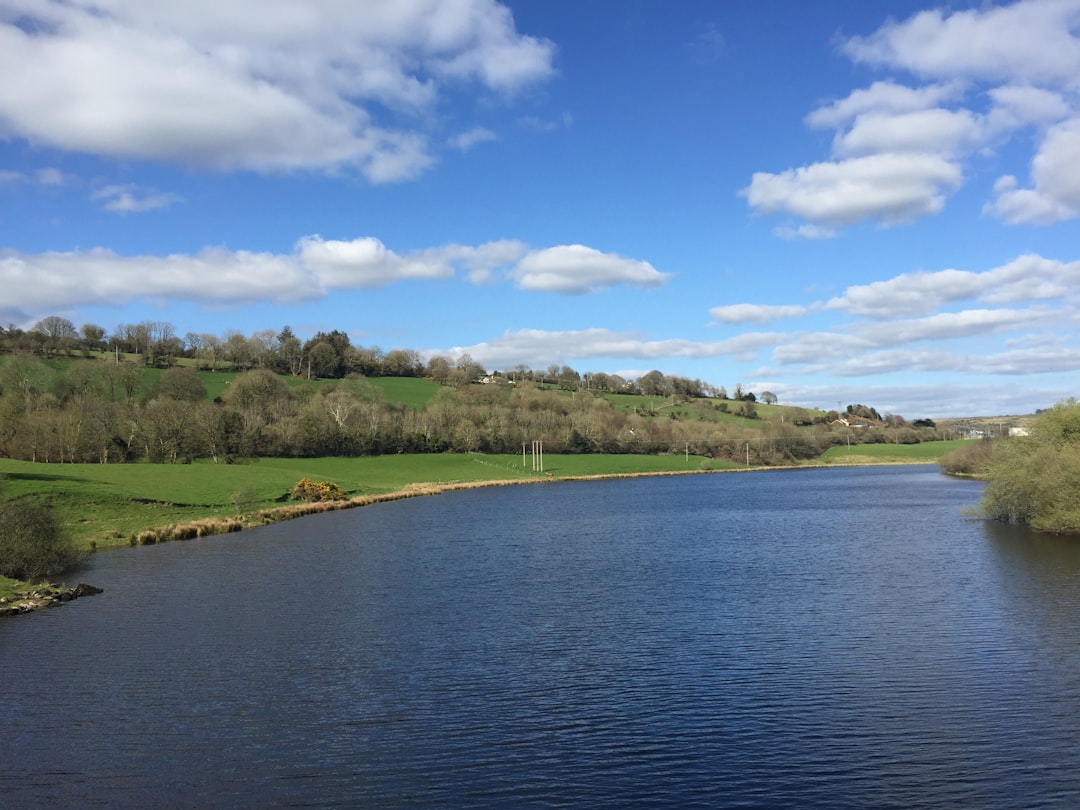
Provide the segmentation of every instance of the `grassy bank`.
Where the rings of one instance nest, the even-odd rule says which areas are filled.
[[[907,445],[887,444],[867,444],[832,447],[821,456],[821,461],[828,464],[842,464],[935,463],[948,452],[971,444],[973,440],[950,440]]]
[[[0,458],[0,484],[3,498],[30,498],[52,506],[81,549],[102,549],[146,542],[223,533],[328,507],[299,505],[287,495],[300,478],[337,483],[355,507],[400,492],[410,495],[441,491],[447,487],[484,483],[543,481],[584,477],[678,473],[742,468],[736,464],[683,455],[546,455],[543,473],[532,470],[532,459],[519,455],[442,454],[300,459],[269,458],[223,466],[204,461],[186,465],[130,464],[39,464]],[[829,450],[820,461],[831,464],[906,463],[934,461],[962,442],[937,442],[918,445],[867,445]],[[27,585],[0,576],[0,597]]]
[[[146,528],[205,518],[226,519],[287,505],[289,489],[302,478],[336,483],[349,497],[381,495],[419,484],[443,484],[488,481],[522,481],[583,476],[696,471],[706,466],[720,470],[725,464],[691,456],[577,455],[544,457],[545,473],[533,472],[531,457],[524,463],[521,455],[443,454],[435,455],[401,455],[357,458],[263,459],[242,464],[222,465],[202,462],[186,465],[122,464],[110,465],[85,464],[43,465],[0,458],[4,497],[31,497],[53,506],[80,546],[102,548],[129,544],[132,536]]]

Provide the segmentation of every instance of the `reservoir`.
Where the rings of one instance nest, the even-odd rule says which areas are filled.
[[[228,536],[97,554],[80,577],[106,593],[0,623],[0,804],[12,807],[1077,807],[1080,798],[1080,542],[967,519],[962,510],[979,502],[982,484],[945,478],[933,466],[802,470],[553,483],[462,491],[317,516]]]

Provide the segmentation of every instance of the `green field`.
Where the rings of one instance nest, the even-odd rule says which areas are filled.
[[[207,461],[178,465],[148,464],[40,464],[0,458],[0,498],[31,498],[53,506],[81,549],[128,546],[139,531],[208,518],[228,518],[288,505],[290,489],[302,478],[337,483],[349,497],[383,495],[421,484],[443,485],[474,482],[547,481],[584,476],[649,474],[742,468],[737,464],[681,455],[545,455],[543,473],[532,470],[532,457],[470,453],[303,459],[267,458],[244,463],[216,465]],[[967,441],[952,441],[905,445],[874,444],[831,448],[819,461],[831,464],[855,464],[933,462]],[[0,597],[9,594],[22,584],[0,577]]]
[[[517,455],[454,454],[402,455],[373,457],[297,459],[268,458],[241,464],[223,465],[201,462],[185,465],[125,464],[106,465],[92,464],[43,465],[0,458],[0,484],[4,498],[33,497],[54,506],[80,545],[88,546],[92,540],[99,548],[128,544],[132,535],[142,529],[207,517],[226,517],[285,504],[291,487],[302,478],[336,483],[350,496],[389,493],[412,484],[547,479],[547,474],[531,471],[532,461]],[[730,466],[692,456],[576,455],[547,455],[543,466],[552,477],[671,472]]]
[[[952,450],[970,444],[972,440],[928,441],[918,444],[866,444],[832,447],[821,456],[821,461],[827,463],[885,463],[889,462],[908,463],[923,461],[929,463],[935,462]]]

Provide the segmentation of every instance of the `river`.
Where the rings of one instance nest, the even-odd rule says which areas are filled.
[[[1077,807],[1080,799],[1080,543],[967,519],[961,512],[981,495],[981,484],[945,478],[932,466],[781,471],[560,483],[456,492],[333,513],[222,537],[97,554],[81,577],[106,593],[0,623],[0,804],[13,807],[972,807]]]

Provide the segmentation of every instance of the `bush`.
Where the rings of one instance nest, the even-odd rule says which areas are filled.
[[[62,573],[72,568],[82,560],[84,555],[75,549],[73,542],[63,529],[51,508],[24,501],[14,500],[0,503],[0,574],[15,579],[31,581]]]
[[[994,441],[992,457],[985,473],[988,483],[982,503],[983,512],[987,517],[1004,522],[1029,524],[1035,530],[1066,534],[1080,534],[1080,503],[1076,496],[1080,489],[1080,403],[1069,400],[1040,415],[1033,424],[1031,436]]]
[[[958,448],[946,454],[940,459],[939,464],[945,473],[953,475],[984,475],[988,466],[992,455],[993,439],[983,439],[978,441]]]
[[[321,502],[345,500],[347,496],[339,486],[332,482],[316,482],[305,478],[298,481],[290,492],[291,497],[310,502]]]

